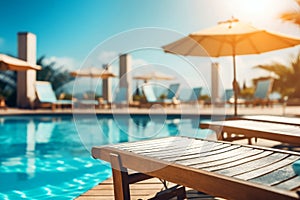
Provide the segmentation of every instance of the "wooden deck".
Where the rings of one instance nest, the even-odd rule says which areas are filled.
[[[131,199],[135,200],[148,199],[154,196],[155,196],[155,194],[163,189],[163,184],[156,178],[152,178],[154,179],[150,179],[131,185],[130,184]],[[103,182],[91,189],[77,197],[76,200],[114,200],[113,186],[113,182],[111,177]],[[221,199],[219,198],[215,198],[208,195],[202,194],[190,189],[187,189],[187,199],[199,200],[210,199]],[[171,186],[170,187],[175,184],[169,183],[168,186]]]

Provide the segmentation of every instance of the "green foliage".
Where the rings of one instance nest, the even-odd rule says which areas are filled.
[[[133,101],[140,101],[145,102],[146,100],[145,96],[143,95],[133,95]]]
[[[250,87],[249,88],[245,87],[243,87],[243,88],[240,92],[239,97],[246,99],[251,99],[253,97],[254,93],[254,88]]]
[[[162,100],[167,98],[167,95],[163,93],[163,94],[160,95],[159,98],[162,99]]]
[[[51,82],[53,89],[55,90],[62,86],[63,85],[74,79],[74,78],[70,76],[68,71],[66,70],[62,70],[63,68],[64,67],[60,67],[60,69],[56,69],[55,64],[57,63],[53,62],[47,65],[42,61],[46,58],[43,56],[37,60],[37,64],[42,66],[42,70],[38,71],[37,72],[37,80],[43,81],[47,81]],[[15,106],[16,104],[16,97],[17,77],[17,73],[14,71],[0,71],[0,97],[5,99],[8,106]]]
[[[16,72],[14,71],[0,71],[0,97],[6,100],[7,105],[10,106],[15,106],[16,104],[16,78],[17,80]]]
[[[52,62],[49,64],[45,64],[44,60],[46,56],[42,56],[37,60],[37,64],[42,66],[42,70],[38,71],[37,74],[37,80],[43,81],[47,81],[51,82],[52,86],[55,91],[62,86],[67,83],[74,80],[74,77],[71,76],[68,70],[66,70],[62,67],[55,67],[56,62]]]
[[[274,81],[273,90],[278,92],[283,96],[288,96],[294,98],[300,98],[300,53],[299,51],[298,55],[290,58],[290,62],[289,66],[286,66],[280,63],[276,62],[270,63],[272,64],[263,65],[259,65],[254,68],[257,68],[262,69],[267,71],[272,72],[278,76],[278,77],[279,78]]]
[[[295,0],[295,1],[298,5],[296,9],[290,10],[283,13],[282,13],[280,17],[282,20],[291,22],[300,27],[300,0]]]
[[[205,94],[206,95],[201,95],[198,100],[210,101],[211,99],[209,95]]]

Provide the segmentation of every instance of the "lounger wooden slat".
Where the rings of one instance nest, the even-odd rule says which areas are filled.
[[[186,144],[181,142],[179,143],[178,141],[174,140],[175,141],[161,142],[160,140],[157,141],[157,145],[151,145],[143,144],[145,145],[130,146],[122,149],[125,149],[129,151],[133,151],[141,153],[144,153],[158,151],[162,151],[162,150],[166,151],[181,150],[179,151],[185,150],[183,149],[187,147],[185,146],[194,147],[198,147],[203,145],[204,144],[205,146],[209,144],[205,143],[205,145],[203,142],[199,141],[191,143]],[[117,149],[119,147],[118,145]]]
[[[193,151],[196,149],[202,148],[203,149],[211,149],[216,147],[218,148],[222,148],[219,144],[217,145],[214,143],[203,144],[203,143],[189,145],[185,144],[183,145],[179,145],[175,143],[174,145],[170,145],[160,148],[154,148],[151,150],[146,152],[141,150],[127,149],[130,151],[134,151],[140,153],[144,155],[151,155],[157,153],[155,152],[160,152],[161,154],[162,150],[167,156],[171,151],[171,153],[176,152],[184,152],[187,150],[187,146],[189,151]],[[223,148],[226,146],[230,146],[225,144],[221,146],[223,146]]]
[[[277,162],[287,157],[288,156],[283,154],[277,153],[272,154],[272,155],[255,160],[254,161],[245,163],[235,167],[224,169],[226,170],[220,170],[216,172],[226,175],[233,176],[252,171],[256,169],[260,169],[261,167],[268,166]]]
[[[225,165],[216,166],[216,167],[205,168],[205,170],[210,171],[216,171],[229,168],[238,166],[242,164],[256,160],[261,158],[266,157],[272,154],[273,153],[269,151],[265,151],[261,153],[248,157],[242,159],[238,159],[225,164]]]
[[[279,186],[287,186],[296,188],[300,186],[295,181],[291,181],[297,177],[293,171],[291,165],[282,167],[283,163],[275,165],[286,159],[300,157],[300,153],[278,150],[267,148],[257,147],[246,145],[237,145],[226,142],[219,141],[215,143],[229,144],[240,148],[251,148],[256,151],[254,155],[248,155],[249,157],[243,158],[241,169],[236,166],[231,168],[227,165],[227,175],[222,174],[218,171],[210,172],[205,169],[199,169],[192,166],[170,162],[164,159],[142,155],[133,151],[128,151],[119,147],[115,149],[114,145],[101,147],[94,147],[92,150],[92,156],[110,162],[112,155],[118,155],[123,168],[127,168],[155,177],[162,179],[200,191],[204,192],[211,195],[228,199],[257,199],[300,199],[300,195],[293,191],[279,188]],[[259,177],[248,180],[234,177],[228,174],[240,175],[274,165],[275,167],[264,172],[259,171]],[[205,140],[183,137],[175,137],[177,141],[182,139],[183,143],[187,144],[185,140],[208,142]],[[157,142],[157,140],[153,140],[148,143],[150,146]],[[139,142],[128,143],[129,147],[139,143]],[[207,155],[203,154],[201,158],[205,159]],[[224,158],[222,162],[227,159],[232,159],[232,157]],[[233,162],[239,162],[241,160],[237,159]],[[233,163],[229,161],[224,163],[230,164]],[[122,146],[126,149],[126,143]],[[243,170],[244,166],[248,168]],[[188,162],[189,158],[184,161]],[[236,172],[231,169],[235,168]],[[244,160],[248,158],[248,162]]]
[[[185,140],[181,142],[177,138],[171,137],[169,138],[155,138],[157,139],[148,140],[139,141],[139,142],[137,145],[135,142],[127,143],[125,143],[129,145],[125,145],[124,143],[119,144],[115,144],[115,148],[120,148],[125,149],[135,147],[142,146],[146,147],[155,146],[160,146],[160,145],[172,142],[172,143],[179,142],[181,143],[185,141],[189,141],[190,140]],[[153,140],[155,140],[157,145],[153,144]]]
[[[245,115],[247,116],[242,116],[237,119],[243,119],[256,121],[267,122],[283,124],[293,125],[300,126],[300,118],[292,117],[275,116],[267,115]]]
[[[289,156],[289,157],[278,162],[272,164],[265,167],[260,168],[256,170],[251,171],[247,173],[241,174],[234,177],[246,180],[252,179],[260,176],[269,172],[271,172],[279,168],[283,167],[287,165],[290,165],[297,160],[299,160],[300,158],[300,157],[296,156]]]
[[[200,153],[207,156],[207,155],[211,155],[216,154],[227,151],[233,149],[238,148],[237,146],[223,145],[222,144],[223,148],[222,148],[218,145],[217,148],[211,148],[203,149],[201,148],[193,149],[193,151],[190,151],[186,149],[180,152],[170,152],[167,154],[166,154],[163,152],[155,152],[155,154],[146,154],[147,156],[159,158],[164,158],[169,161],[174,161],[178,159],[179,157],[183,157],[184,159],[185,154],[187,154],[186,157],[194,158],[192,157],[198,157]],[[173,158],[171,158],[168,157],[172,157]],[[142,155],[144,155],[143,153]]]
[[[256,155],[262,152],[262,150],[250,149],[249,147],[249,151],[247,151],[241,152],[241,153],[231,157],[222,159],[215,161],[207,163],[199,164],[192,166],[197,168],[201,168],[206,169],[204,168],[218,167],[223,166],[225,164],[231,163],[242,159]],[[212,170],[207,170],[210,171]]]
[[[283,124],[278,124],[266,122],[262,122],[247,120],[231,120],[227,121],[223,121],[207,122],[200,124],[200,128],[204,129],[208,128],[213,130],[217,132],[219,139],[226,139],[223,133],[234,134],[241,134],[249,138],[255,137],[257,138],[261,138],[278,141],[293,144],[300,144],[300,126],[296,126]],[[229,137],[230,140],[235,139]]]
[[[226,145],[221,144],[217,145],[208,145],[196,148],[197,147],[191,147],[191,149],[186,149],[183,151],[175,151],[171,154],[167,155],[158,155],[157,158],[160,158],[165,159],[169,161],[174,161],[178,158],[179,154],[181,157],[188,156],[192,156],[196,154],[194,153],[199,153],[199,152],[203,153],[207,152],[214,151],[221,149],[222,149],[229,146],[230,145]]]
[[[280,168],[276,170],[271,173],[268,173],[264,175],[257,178],[251,179],[251,181],[268,185],[270,185],[270,186],[278,184],[282,182],[290,179],[296,176],[296,175],[291,166],[290,165],[282,168]]]
[[[277,185],[275,186],[282,189],[290,190],[293,190],[297,188],[299,192],[300,190],[300,177],[298,176],[295,177],[284,182]]]
[[[185,165],[189,166],[190,165],[196,165],[206,163],[214,162],[220,160],[221,160],[235,156],[235,155],[240,153],[243,152],[240,148],[236,148],[234,149],[229,150],[231,151],[225,150],[227,151],[221,151],[216,154],[210,155],[201,154],[201,153],[193,157],[184,157],[186,158],[179,157],[176,161],[176,163]]]

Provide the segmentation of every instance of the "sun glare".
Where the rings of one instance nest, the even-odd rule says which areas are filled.
[[[230,6],[234,16],[248,21],[255,22],[263,20],[269,21],[270,19],[275,20],[279,19],[279,15],[283,12],[289,9],[286,2],[281,0],[242,0],[244,1],[238,0],[230,0]]]

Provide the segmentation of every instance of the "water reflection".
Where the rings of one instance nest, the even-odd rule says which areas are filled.
[[[4,183],[0,181],[0,191],[19,190],[29,189],[47,185],[57,185],[66,181],[70,182],[76,177],[80,177],[84,173],[90,172],[92,174],[99,172],[99,167],[93,163],[100,163],[94,160],[90,157],[90,147],[123,142],[127,142],[162,137],[181,135],[196,137],[202,136],[198,127],[200,118],[190,118],[186,119],[177,117],[155,116],[130,116],[132,117],[118,116],[117,118],[110,116],[99,116],[98,118],[82,117],[74,122],[72,116],[60,117],[39,116],[37,117],[10,117],[0,118],[0,180],[9,180]]]
[[[198,128],[200,119],[199,117],[193,118],[186,118],[159,116],[149,116],[145,115],[141,116],[125,116],[122,115],[118,116],[99,116],[97,119],[85,117],[76,117],[76,129],[80,138],[86,149],[90,151],[93,146],[99,146],[109,144],[113,144],[123,142],[130,142],[140,140],[162,137],[181,135],[185,135],[194,136],[198,134],[199,128]]]

